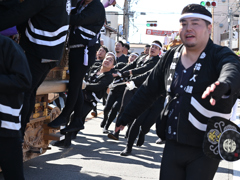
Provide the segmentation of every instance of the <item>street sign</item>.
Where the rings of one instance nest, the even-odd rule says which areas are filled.
[[[168,31],[164,30],[156,30],[146,29],[146,35],[150,35],[163,36],[166,34],[169,36],[171,35],[172,31]],[[173,31],[174,32],[177,34],[179,32],[177,31]]]

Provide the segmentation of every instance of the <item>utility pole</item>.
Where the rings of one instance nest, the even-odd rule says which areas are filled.
[[[212,25],[213,23],[212,27],[211,38],[214,43],[214,8],[211,9],[212,13]]]
[[[238,38],[237,36],[238,40],[238,53],[240,50],[240,15],[239,13],[238,20],[238,29],[237,27],[238,31],[237,30],[238,33]],[[238,11],[239,11],[240,5],[240,4],[239,0],[236,1],[238,1],[237,6]]]
[[[228,46],[231,50],[232,48],[232,38],[233,34],[232,27],[233,27],[232,22],[233,21],[232,18],[232,8],[229,7],[229,15],[228,19],[229,25],[229,46]]]
[[[132,1],[130,0],[125,0],[124,5],[124,9],[123,24],[123,28],[126,41],[128,41],[129,33],[129,3]]]
[[[229,0],[228,1],[228,18],[229,32],[229,44],[228,46],[231,50],[232,48],[232,34],[233,36],[232,29],[232,8],[230,7]]]

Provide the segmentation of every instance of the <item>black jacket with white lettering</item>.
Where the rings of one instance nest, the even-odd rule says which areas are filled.
[[[185,89],[185,93],[182,94],[182,104],[178,118],[177,137],[177,141],[180,143],[200,147],[202,146],[203,140],[207,125],[208,119],[214,116],[222,117],[229,119],[232,107],[235,102],[237,97],[235,94],[239,92],[240,86],[239,80],[240,74],[240,63],[237,56],[228,48],[216,45],[209,38],[209,42],[196,63],[195,72],[199,71],[197,76],[194,81],[189,80],[188,84],[192,84],[192,87]],[[169,88],[169,77],[171,77],[170,72],[175,69],[176,64],[172,64],[174,59],[178,61],[180,58],[183,47],[182,44],[179,49],[181,53],[177,52],[177,47],[170,50],[166,53],[155,67],[145,82],[139,89],[126,108],[123,114],[120,118],[123,126],[127,124],[123,123],[129,121],[139,116],[139,112],[143,112],[148,107],[166,90],[170,95]],[[209,103],[210,97],[203,99],[201,97],[206,88],[217,80],[221,82],[229,83],[231,93],[228,98],[218,100],[215,106],[213,106]],[[167,133],[166,127],[162,127],[163,134]]]
[[[71,8],[71,0],[25,0],[21,3],[17,4],[7,11],[0,13],[0,17],[1,21],[0,26],[0,31],[19,24],[18,29],[21,35],[20,44],[26,52],[30,53],[36,56],[41,59],[61,60],[63,49],[66,38],[69,25],[69,20]]]
[[[101,29],[104,24],[105,18],[105,9],[100,1],[101,0],[94,0],[88,4],[80,13],[76,13],[79,8],[80,4],[81,1],[79,1],[76,9],[72,10],[72,12],[70,16],[70,23],[71,27],[69,39],[69,45],[74,45],[81,44],[91,46],[95,45],[97,41],[98,35]],[[92,43],[91,40],[95,40]]]
[[[20,131],[21,125],[20,119],[21,115],[21,110],[23,103],[24,91],[31,87],[31,82],[32,80],[31,75],[26,57],[21,47],[17,44],[8,38],[0,35],[0,93],[0,137],[20,137],[21,135]]]

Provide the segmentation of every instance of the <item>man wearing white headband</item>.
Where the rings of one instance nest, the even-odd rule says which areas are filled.
[[[128,63],[130,63],[134,61],[135,59],[139,57],[139,55],[135,53],[131,53],[129,56],[128,61]]]
[[[139,57],[134,61],[126,66],[122,69],[120,70],[118,74],[114,74],[115,77],[119,75],[119,73],[120,73],[122,77],[134,76],[145,73],[147,71],[153,68],[156,61],[159,57],[158,56],[161,50],[162,44],[158,41],[156,40],[152,42],[149,52],[149,55],[144,55]]]
[[[116,63],[116,61],[114,57],[110,55],[107,55],[104,59],[101,66],[92,66],[89,71],[86,75],[82,84],[83,96],[84,94],[84,100],[82,108],[80,111],[74,111],[74,112],[71,116],[71,120],[69,124],[63,129],[62,128],[60,132],[63,134],[66,134],[67,137],[64,140],[55,142],[54,145],[56,146],[60,146],[69,147],[71,144],[71,139],[75,139],[78,132],[78,131],[84,129],[84,126],[85,120],[90,111],[94,109],[95,108],[97,104],[104,95],[106,91],[108,86],[113,80],[112,74],[111,72],[114,67]]]
[[[162,140],[166,140],[166,143],[161,164],[160,180],[165,180],[204,180],[212,180],[219,164],[219,160],[210,158],[204,154],[202,147],[208,120],[213,117],[221,117],[226,119],[230,118],[232,107],[236,100],[236,94],[240,89],[239,76],[240,78],[240,63],[237,56],[228,48],[219,46],[213,43],[210,38],[210,34],[212,29],[212,14],[204,7],[197,4],[190,4],[183,9],[180,21],[180,26],[179,33],[183,44],[173,48],[166,53],[155,67],[147,79],[131,100],[118,120],[122,123],[117,125],[116,131],[123,128],[130,121],[135,119],[160,96],[164,90],[166,93],[166,97],[164,110],[162,111],[160,121],[158,121],[156,126],[158,135]]]
[[[115,77],[119,76],[123,78],[130,77],[132,78],[145,73],[146,72],[152,69],[158,62],[160,58],[159,59],[159,55],[162,45],[158,40],[154,40],[156,41],[153,41],[150,48],[149,55],[143,55],[137,58],[137,59],[130,63],[126,66],[118,71],[118,73],[112,75]],[[120,115],[121,114],[130,100],[131,100],[131,98],[137,90],[136,88],[132,90],[131,91],[127,89],[126,89],[123,96],[123,99],[120,111]],[[120,131],[117,131],[117,132],[113,134],[111,133],[107,134],[110,139],[118,140]]]

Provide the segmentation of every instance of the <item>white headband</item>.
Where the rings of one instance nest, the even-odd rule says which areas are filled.
[[[162,48],[159,44],[155,43],[150,44],[153,45],[157,46],[161,49]]]
[[[116,61],[116,57],[114,53],[113,52],[109,52],[105,55],[108,56],[110,54],[114,56],[114,57]]]
[[[131,53],[130,56],[133,55],[137,56],[138,58],[138,55],[134,53]]]
[[[212,25],[212,18],[206,15],[201,14],[197,13],[185,13],[187,14],[182,14],[179,20],[180,21],[185,18],[187,18],[194,17],[203,19],[211,23]]]

